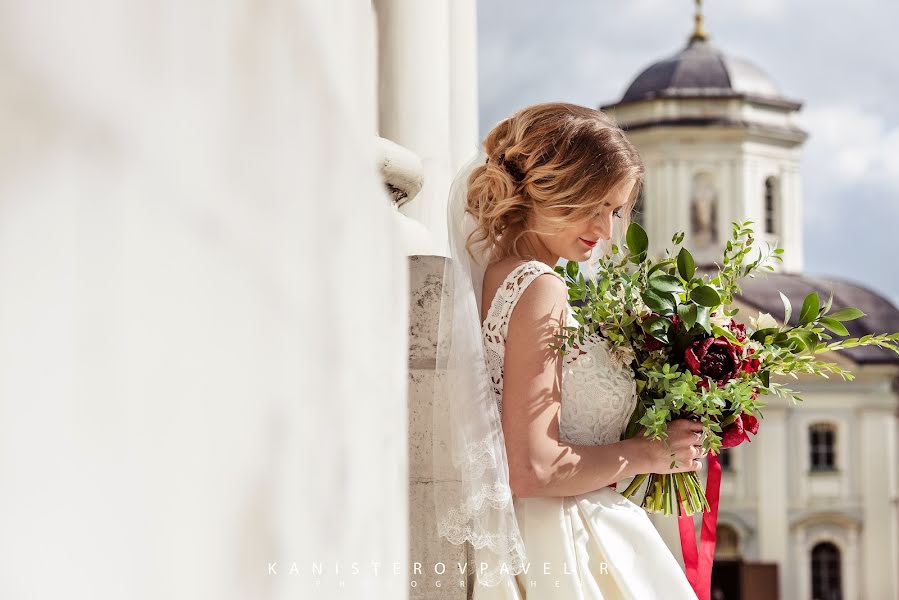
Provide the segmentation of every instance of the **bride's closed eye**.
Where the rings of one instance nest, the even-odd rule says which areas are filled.
[[[613,215],[617,218],[622,218],[622,216],[620,212],[621,210],[620,206],[619,208],[617,208],[613,211]]]

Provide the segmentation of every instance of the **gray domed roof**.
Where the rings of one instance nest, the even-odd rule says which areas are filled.
[[[743,95],[766,98],[781,99],[782,95],[773,80],[759,68],[747,61],[726,55],[706,40],[692,40],[685,48],[673,56],[654,63],[642,71],[629,86],[620,103],[666,97],[700,96],[725,97]]]
[[[742,294],[737,297],[743,302],[770,314],[780,321],[784,316],[784,306],[777,291],[783,292],[789,299],[793,307],[793,314],[790,321],[791,325],[797,325],[799,310],[806,295],[816,290],[823,304],[833,291],[832,312],[847,307],[855,307],[865,313],[865,317],[844,323],[852,337],[861,337],[868,334],[882,334],[899,332],[899,309],[888,300],[874,291],[855,283],[832,277],[823,278],[800,274],[764,272],[753,278],[741,279]],[[872,346],[845,349],[839,352],[859,364],[899,363],[899,355],[889,350]],[[836,334],[831,334],[834,340],[841,339]]]

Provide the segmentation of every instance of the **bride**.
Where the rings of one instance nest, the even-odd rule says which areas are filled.
[[[475,600],[508,599],[695,599],[684,573],[643,510],[614,490],[616,482],[647,472],[664,473],[700,470],[702,453],[701,426],[684,419],[670,423],[667,440],[620,439],[636,403],[634,380],[627,353],[612,353],[602,337],[595,334],[562,356],[549,347],[565,325],[576,326],[564,281],[553,269],[559,260],[589,262],[595,250],[605,252],[626,223],[639,191],[644,170],[639,155],[621,131],[603,112],[567,103],[547,103],[524,108],[496,125],[485,138],[482,150],[458,173],[451,190],[448,214],[451,260],[447,261],[438,333],[438,367],[443,373],[435,387],[435,407],[441,402],[444,410],[435,418],[434,469],[445,483],[435,498],[439,533],[454,544],[470,543],[474,549]]]

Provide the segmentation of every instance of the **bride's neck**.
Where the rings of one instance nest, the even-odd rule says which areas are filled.
[[[560,257],[548,249],[538,238],[526,235],[523,236],[521,241],[523,250],[523,255],[533,260],[537,260],[546,264],[552,268],[556,265]]]
[[[487,264],[492,264],[513,256],[517,256],[526,260],[536,260],[544,263],[551,267],[555,267],[561,257],[556,255],[545,246],[538,238],[524,234],[518,241],[518,254],[513,254],[513,248],[509,245],[504,245],[501,237],[498,244],[493,247]]]

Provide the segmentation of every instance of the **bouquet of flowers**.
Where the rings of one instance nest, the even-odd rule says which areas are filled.
[[[832,293],[824,303],[816,291],[805,296],[795,325],[789,325],[793,310],[788,298],[780,292],[784,307],[782,326],[767,312],[742,323],[734,319],[739,310],[730,307],[736,294],[740,293],[739,281],[759,269],[775,270],[771,263],[782,258],[782,249],[769,245],[750,261],[753,244],[752,220],[733,224],[732,237],[726,244],[723,260],[716,273],[699,274],[690,251],[680,246],[685,235],[679,231],[672,239],[675,251],[667,250],[663,259],[650,259],[647,254],[649,242],[646,232],[635,222],[628,229],[624,248],[613,246],[610,254],[596,261],[596,279],[585,279],[575,261],[555,268],[565,278],[578,327],[567,327],[554,348],[564,354],[573,344],[598,331],[606,339],[612,352],[635,357],[631,365],[636,379],[638,402],[625,434],[664,439],[668,422],[684,417],[701,422],[704,432],[703,446],[713,457],[723,448],[734,447],[757,432],[766,394],[788,398],[795,403],[803,399],[795,392],[774,380],[774,376],[813,374],[827,378],[830,373],[852,381],[853,375],[836,364],[818,359],[820,353],[873,344],[899,353],[899,333],[850,338],[843,323],[865,315],[851,306],[831,312]],[[686,516],[710,507],[696,471],[683,473],[638,475],[622,494],[631,497],[649,479],[641,506],[650,511]],[[843,338],[835,341],[828,332]]]

